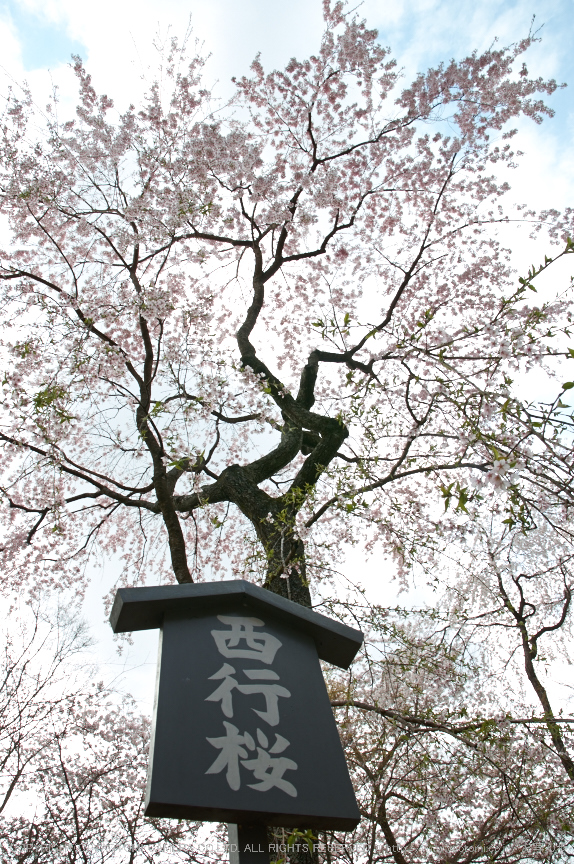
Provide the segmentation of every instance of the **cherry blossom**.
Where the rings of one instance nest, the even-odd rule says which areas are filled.
[[[569,627],[572,547],[572,420],[564,371],[573,356],[569,291],[543,301],[536,290],[541,274],[574,252],[572,214],[511,207],[507,177],[521,155],[514,147],[515,126],[523,116],[537,123],[553,114],[546,102],[558,85],[530,75],[523,61],[535,36],[436,66],[406,83],[391,53],[355,11],[324,0],[325,31],[315,55],[268,73],[257,56],[228,106],[217,103],[202,82],[203,59],[172,42],[163,75],[140,105],[118,114],[110,97],[101,95],[78,57],[74,64],[80,98],[75,118],[61,118],[56,96],[49,112],[41,112],[26,89],[10,92],[4,100],[0,139],[0,209],[10,233],[0,257],[3,376],[0,558],[5,592],[33,598],[83,595],[94,560],[119,570],[118,585],[244,577],[305,606],[322,601],[356,622],[357,609],[342,605],[336,574],[350,544],[381,557],[404,588],[415,574],[436,590],[436,631],[404,629],[419,664],[459,627],[461,656],[451,653],[426,679],[421,668],[385,682],[397,654],[374,674],[366,659],[337,705],[363,804],[363,838],[385,837],[384,860],[426,860],[480,860],[462,847],[465,829],[479,847],[489,830],[507,839],[508,861],[519,861],[525,834],[539,829],[529,801],[543,795],[553,838],[570,803],[568,742],[536,666],[538,644],[558,645]],[[492,726],[532,707],[519,687],[507,705],[479,693],[501,671],[533,688],[542,726]],[[516,273],[501,230],[512,223],[546,246],[546,257]],[[535,369],[550,384],[545,402],[521,397],[515,380]],[[497,659],[462,683],[460,663],[494,644]],[[447,707],[467,699],[481,725],[461,733]],[[105,737],[126,720],[119,708],[92,727]],[[546,782],[536,773],[545,757],[564,774]],[[378,645],[381,634],[363,609],[360,618]],[[145,721],[131,718],[134,740],[145,740]],[[270,782],[259,753],[259,782]],[[425,695],[422,715],[413,693]],[[380,713],[386,699],[396,715]],[[460,846],[446,848],[448,831]]]

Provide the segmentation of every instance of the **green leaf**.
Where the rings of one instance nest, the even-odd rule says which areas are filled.
[[[562,386],[563,390],[568,390],[574,388],[574,382],[565,382]]]
[[[445,502],[445,512],[447,511],[450,505],[451,498],[453,497],[452,489],[454,485],[454,481],[448,486],[444,486],[446,485],[440,484],[441,494]]]
[[[466,507],[466,505],[470,499],[468,488],[459,487],[457,491],[458,491],[458,502],[456,508],[457,511],[461,511],[468,514]]]

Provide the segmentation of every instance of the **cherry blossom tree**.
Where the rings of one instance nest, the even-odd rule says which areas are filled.
[[[488,652],[472,650],[461,631],[445,639],[430,611],[420,616],[367,607],[360,611],[369,635],[369,653],[346,678],[331,674],[329,685],[364,820],[351,836],[330,832],[319,838],[323,848],[322,860],[407,862],[510,861],[562,859],[573,839],[573,788],[546,744],[541,721],[528,716],[528,707],[517,698],[506,699],[506,714]],[[129,700],[118,701],[115,695],[78,668],[86,642],[85,630],[70,618],[57,625],[36,616],[17,640],[13,631],[5,658],[2,697],[2,750],[11,758],[3,760],[3,789],[10,788],[0,818],[2,861],[39,864],[77,860],[134,864],[138,862],[198,862],[226,859],[225,845],[201,842],[197,824],[143,819],[143,797],[150,722],[139,715]]]
[[[64,681],[69,679],[73,658],[86,649],[89,643],[86,627],[65,616],[61,609],[51,610],[50,621],[35,608],[27,625],[18,619],[18,626],[5,627],[2,634],[3,650],[1,666],[0,705],[0,783],[0,816],[10,806],[11,800],[21,787],[25,786],[38,758],[47,745],[46,730],[65,704]]]
[[[118,565],[122,584],[241,576],[306,606],[319,598],[381,636],[364,608],[330,599],[332,581],[350,543],[390,560],[400,581],[417,572],[438,588],[434,630],[418,622],[387,635],[386,659],[361,666],[350,682],[333,681],[333,698],[362,797],[363,837],[376,860],[446,860],[482,860],[495,841],[510,861],[519,861],[532,831],[564,832],[571,800],[569,734],[552,707],[536,663],[538,646],[569,632],[572,579],[572,462],[567,380],[545,405],[522,399],[514,381],[536,367],[551,383],[571,357],[569,293],[543,302],[535,289],[548,269],[573,252],[572,215],[503,206],[508,174],[520,156],[511,143],[520,117],[542,122],[556,82],[531,78],[523,60],[535,36],[427,70],[407,86],[376,33],[340,3],[324,2],[325,31],[316,55],[268,74],[257,57],[227,106],[216,101],[201,80],[203,60],[174,43],[143,104],[118,113],[109,97],[98,94],[79,58],[74,65],[80,97],[75,119],[62,119],[56,99],[42,112],[26,90],[10,92],[4,103],[0,157],[0,208],[10,234],[0,255],[4,408],[0,417],[3,590],[35,597],[55,591],[83,593],[94,559]],[[89,723],[89,708],[69,727],[95,747],[92,762],[75,759],[73,748],[51,763],[59,804],[49,814],[51,832],[80,810],[86,837],[111,838],[84,801],[106,801],[128,831],[138,820],[102,767],[112,763],[105,744],[125,718],[120,712]],[[510,229],[546,234],[551,257],[521,276],[513,271]],[[516,674],[515,646],[544,713],[534,719],[520,686],[507,704],[491,683],[506,670]],[[114,778],[143,753],[144,725],[132,716],[126,752],[114,755]],[[562,769],[559,780],[541,771],[541,764]],[[493,640],[500,650],[498,665],[488,660]],[[408,664],[395,643],[410,644]],[[384,852],[371,843],[383,832]],[[441,653],[445,638],[456,647]]]
[[[130,582],[140,579],[153,559],[156,576],[187,582],[206,570],[250,574],[278,592],[309,605],[309,585],[336,563],[335,546],[354,535],[353,521],[375,526],[376,539],[402,559],[406,553],[394,536],[397,509],[413,511],[420,520],[440,487],[464,489],[469,473],[495,481],[505,469],[504,445],[481,432],[508,397],[508,364],[517,357],[534,364],[552,353],[543,342],[551,319],[559,327],[563,303],[538,309],[526,301],[527,286],[517,285],[495,228],[507,219],[499,201],[508,186],[491,173],[513,165],[512,121],[524,113],[538,123],[549,111],[539,97],[557,85],[529,78],[521,59],[533,38],[427,71],[403,90],[394,62],[365,23],[326,3],[326,32],[317,55],[266,76],[257,58],[226,113],[200,84],[201,58],[181,70],[176,46],[144,106],[116,115],[109,97],[98,97],[79,60],[76,64],[81,99],[76,119],[61,123],[55,107],[42,118],[28,97],[7,100],[3,124],[1,205],[13,235],[0,266],[10,366],[5,374],[3,514],[11,529],[3,547],[4,569],[19,581],[27,569],[33,584],[82,584],[86,560],[97,550],[122,558]]]
[[[85,625],[71,614],[48,608],[14,616],[5,628],[0,690],[0,856],[3,862],[54,864],[76,861],[132,863],[137,861],[204,862],[206,857],[197,841],[198,824],[144,819],[144,792],[149,739],[149,720],[136,711],[134,704],[94,680],[95,669],[85,651],[91,645]]]
[[[386,614],[383,619],[370,613],[371,622],[382,641],[373,640],[368,675],[360,667],[350,679],[332,681],[331,691],[364,819],[353,838],[335,838],[348,860],[358,860],[357,849],[370,861],[394,860],[398,864],[429,861],[452,862],[550,860],[567,860],[574,834],[572,786],[562,769],[556,752],[550,758],[543,723],[529,718],[529,707],[516,698],[507,700],[508,715],[501,714],[501,694],[491,683],[497,665],[488,663],[488,653],[472,651],[460,633],[445,640],[436,630],[436,622]],[[376,686],[364,683],[375,678]]]

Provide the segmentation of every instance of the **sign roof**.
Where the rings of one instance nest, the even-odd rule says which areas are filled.
[[[231,580],[222,582],[128,588],[122,588],[117,591],[110,618],[111,627],[115,633],[161,628],[165,613],[189,614],[190,618],[206,613],[219,607],[222,601],[236,603],[256,612],[271,614],[274,618],[295,629],[308,634],[313,638],[320,659],[344,669],[349,667],[363,642],[363,634],[359,631],[244,580]]]

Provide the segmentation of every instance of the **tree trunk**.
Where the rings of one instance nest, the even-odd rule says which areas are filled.
[[[554,720],[554,716],[546,690],[537,675],[533,661],[533,652],[529,644],[525,626],[521,627],[526,674],[543,708],[546,724],[557,754],[570,780],[574,783],[574,763],[567,750],[559,726]]]
[[[311,607],[311,596],[306,576],[305,551],[303,541],[295,535],[291,528],[284,526],[274,527],[265,543],[268,563],[265,587],[270,591],[309,608]]]
[[[311,596],[306,577],[305,554],[304,543],[289,526],[278,524],[271,525],[269,532],[257,532],[266,535],[263,539],[268,561],[267,576],[264,587],[277,594],[306,607],[311,608]],[[277,858],[287,857],[294,864],[318,864],[319,857],[312,845],[303,838],[295,836],[291,852],[278,854]],[[294,829],[270,828],[271,842],[284,844],[286,838],[293,834]],[[312,830],[312,835],[318,839],[318,831]]]

